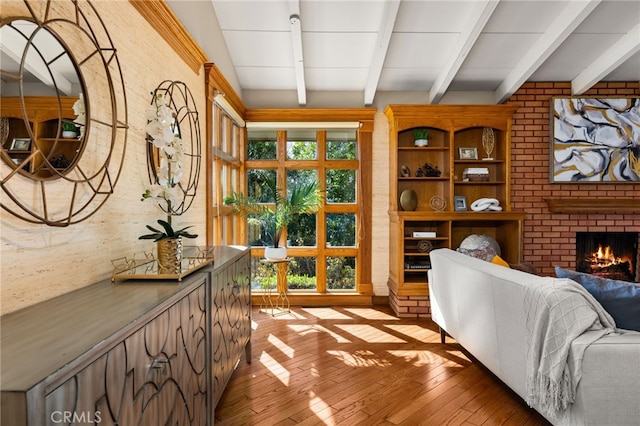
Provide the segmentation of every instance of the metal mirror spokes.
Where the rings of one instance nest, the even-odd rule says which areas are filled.
[[[21,128],[24,136],[4,143],[0,152],[4,161],[0,161],[0,184],[3,193],[1,207],[15,216],[28,222],[57,226],[65,226],[83,221],[95,213],[106,201],[113,192],[122,170],[128,130],[127,106],[124,82],[116,50],[102,20],[90,1],[26,0],[22,2],[3,3],[2,34],[2,96],[5,105],[14,100],[19,102],[18,112],[10,117],[10,125]],[[20,153],[12,152],[13,140],[25,140]],[[4,34],[9,34],[10,39],[17,42],[8,42]]]
[[[152,93],[152,106],[159,98],[171,112],[173,119],[171,126],[174,135],[181,140],[182,153],[179,165],[173,164],[174,170],[170,175],[175,175],[175,167],[181,167],[180,177],[175,184],[175,188],[180,194],[179,200],[176,200],[169,204],[165,203],[158,203],[159,207],[168,214],[178,216],[186,212],[191,206],[196,195],[199,180],[201,163],[201,143],[199,119],[195,101],[185,82],[165,80]],[[164,164],[158,148],[151,142],[152,138],[148,136],[148,146],[147,165],[150,184],[166,184],[166,171],[162,170]]]

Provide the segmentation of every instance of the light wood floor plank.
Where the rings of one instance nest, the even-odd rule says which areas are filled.
[[[487,370],[473,359],[452,339],[448,338],[446,345],[441,345],[437,326],[428,319],[396,318],[388,307],[294,308],[291,314],[273,317],[253,309],[254,332],[252,338],[253,359],[250,365],[242,358],[218,405],[215,415],[216,426],[262,425],[266,426],[315,425],[411,426],[416,425],[549,425],[545,420]]]

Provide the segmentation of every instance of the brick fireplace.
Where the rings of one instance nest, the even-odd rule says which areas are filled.
[[[576,232],[576,270],[605,278],[634,282],[638,282],[638,232]]]
[[[554,265],[576,270],[576,232],[640,232],[640,183],[599,184],[569,183],[550,183],[549,176],[550,150],[550,100],[552,96],[571,96],[571,82],[526,82],[507,102],[516,103],[521,107],[515,112],[512,130],[512,156],[511,169],[513,210],[527,212],[524,228],[523,251],[523,261],[532,263],[542,276],[555,276]],[[595,97],[602,96],[611,97],[640,96],[640,83],[636,82],[602,82],[585,92],[582,96]],[[587,201],[586,205],[579,206],[570,211],[552,211],[547,202],[548,199],[579,201]],[[625,205],[618,200],[624,200]]]

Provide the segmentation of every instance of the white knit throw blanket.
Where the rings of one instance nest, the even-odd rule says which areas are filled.
[[[604,335],[614,331],[615,324],[613,319],[593,297],[580,284],[568,279],[546,278],[536,284],[525,286],[524,305],[526,316],[527,350],[526,354],[527,370],[527,402],[529,406],[535,405],[550,417],[564,417],[565,411],[575,399],[575,393],[581,374],[581,362],[587,346]],[[573,354],[569,357],[572,341],[587,330],[598,330],[590,334],[591,338],[586,344],[574,347]]]

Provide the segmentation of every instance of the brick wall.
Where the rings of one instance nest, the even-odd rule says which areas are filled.
[[[512,138],[512,197],[514,210],[527,212],[524,230],[524,261],[533,263],[541,275],[554,275],[554,264],[575,270],[575,233],[579,231],[618,232],[640,232],[640,214],[568,214],[550,213],[544,199],[553,197],[634,198],[640,203],[640,184],[549,184],[550,134],[550,97],[555,96],[571,96],[571,83],[525,83],[507,102],[521,105],[514,116]],[[640,96],[640,82],[623,83],[599,83],[587,92],[583,96]]]

